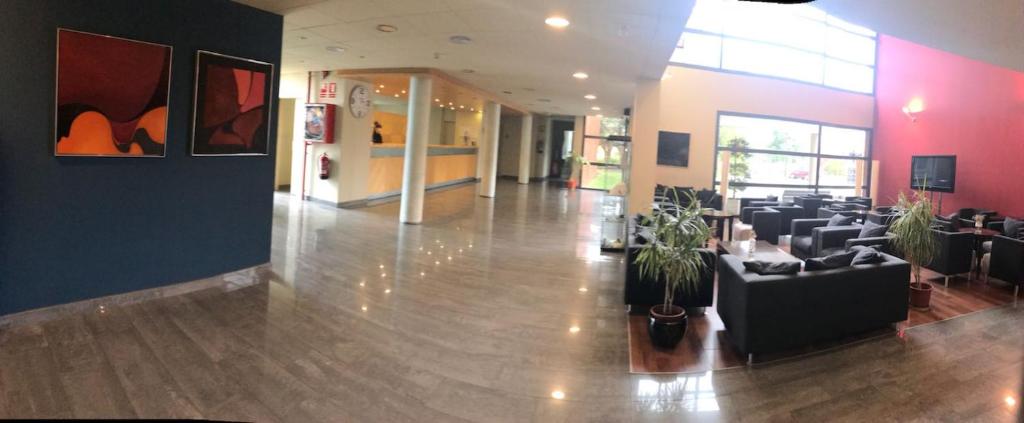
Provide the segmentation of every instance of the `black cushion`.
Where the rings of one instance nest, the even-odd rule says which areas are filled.
[[[808,271],[825,270],[841,268],[850,266],[854,258],[859,253],[856,251],[850,251],[839,252],[825,257],[808,259],[805,263],[805,270]]]
[[[782,262],[778,263],[766,262],[754,260],[755,261],[745,261],[743,264],[746,270],[762,275],[794,275],[798,273],[801,267],[799,262]]]
[[[877,224],[873,222],[868,221],[864,223],[858,237],[859,239],[868,238],[881,237],[886,235],[887,229],[886,225]]]
[[[765,201],[770,202],[778,202],[778,196],[770,195],[768,196],[766,196]]]
[[[1024,229],[1024,221],[1018,220],[1013,218],[1007,217],[1004,221],[1004,235],[1011,238],[1018,238],[1022,229]]]
[[[861,246],[855,246],[850,250],[856,252],[851,264],[852,265],[876,264],[884,261],[884,259],[880,253],[875,249],[871,247]]]
[[[827,226],[831,227],[836,226],[847,226],[852,225],[856,217],[852,216],[845,216],[837,214],[831,217],[828,222]]]
[[[795,236],[791,238],[791,246],[795,249],[802,251],[808,252],[811,250],[812,238],[809,236]]]

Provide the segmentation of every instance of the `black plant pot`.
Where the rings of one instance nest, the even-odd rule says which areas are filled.
[[[674,348],[683,338],[685,334],[687,326],[687,317],[685,311],[682,307],[672,305],[668,311],[663,310],[663,305],[657,305],[650,308],[649,317],[648,332],[652,342],[656,347],[668,349]]]

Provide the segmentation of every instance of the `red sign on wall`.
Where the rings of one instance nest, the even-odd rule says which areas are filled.
[[[319,98],[336,98],[336,93],[337,87],[336,83],[332,82],[324,82],[321,84]]]

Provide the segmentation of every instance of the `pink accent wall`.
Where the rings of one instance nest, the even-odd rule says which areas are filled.
[[[1024,73],[976,61],[881,34],[877,72],[877,116],[872,157],[880,162],[877,204],[893,204],[900,191],[909,191],[911,155],[957,155],[956,194],[945,194],[942,212],[947,214],[964,207],[992,209],[1003,215],[1024,216]],[[901,111],[914,97],[923,100],[924,109],[914,123]]]

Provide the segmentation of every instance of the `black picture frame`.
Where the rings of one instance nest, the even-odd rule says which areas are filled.
[[[690,134],[666,131],[659,131],[658,138],[657,165],[661,166],[688,167],[690,151]]]

